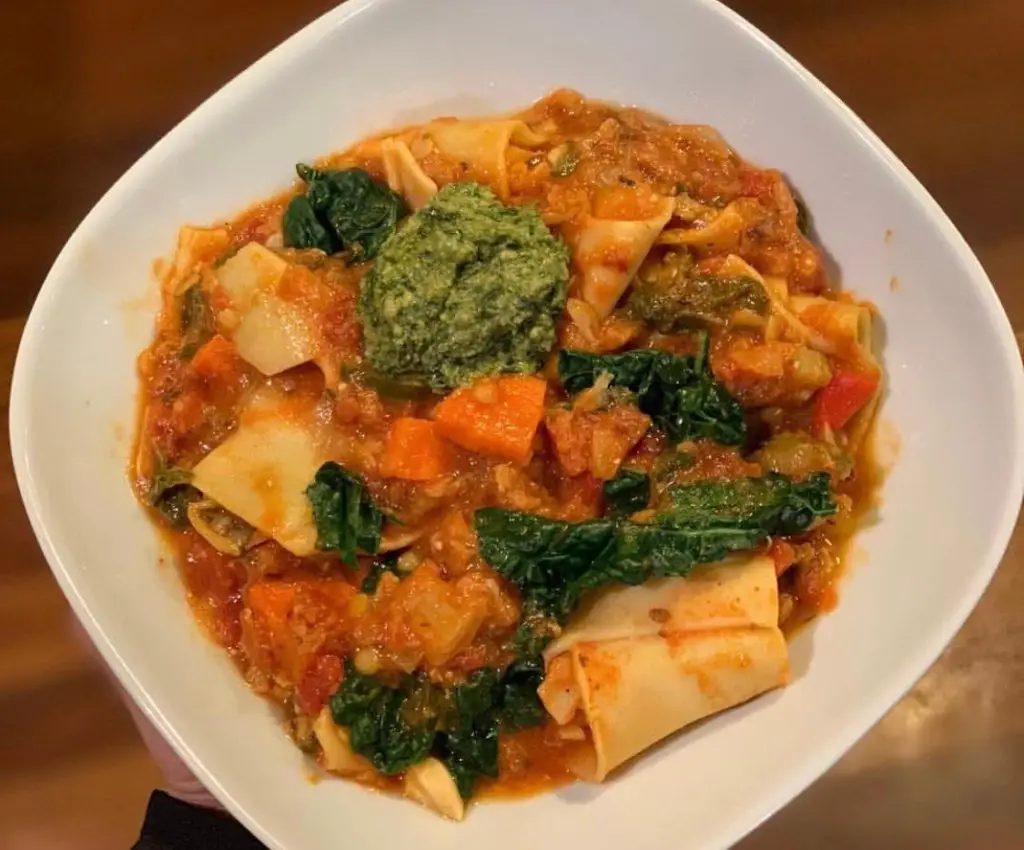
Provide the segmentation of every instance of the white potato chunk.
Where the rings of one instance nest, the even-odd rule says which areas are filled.
[[[271,376],[314,359],[319,348],[315,322],[302,305],[283,299],[278,293],[278,286],[288,267],[288,263],[259,243],[248,243],[217,270],[218,282],[230,300],[232,310],[237,318],[232,335],[238,354],[265,375]]]
[[[410,768],[405,774],[404,792],[407,797],[440,814],[455,821],[463,821],[465,814],[465,804],[451,775],[442,762],[435,758],[431,757]]]

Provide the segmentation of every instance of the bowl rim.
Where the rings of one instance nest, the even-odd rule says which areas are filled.
[[[55,545],[47,526],[55,520],[44,515],[29,446],[32,375],[46,332],[46,317],[60,297],[68,270],[75,265],[80,246],[88,242],[94,229],[133,187],[170,159],[179,143],[202,130],[215,114],[245,100],[278,72],[359,15],[374,7],[416,0],[348,0],[313,20],[220,87],[149,149],[104,193],[70,236],[46,275],[24,326],[13,371],[9,412],[10,443],[16,480],[30,523],[47,563],[74,612],[104,660],[134,702],[208,790],[263,843],[274,850],[285,850],[285,846],[262,826],[259,815],[245,808],[205,765],[164,714],[127,665],[84,598],[66,565],[76,559],[74,553]],[[862,704],[857,721],[835,731],[828,745],[806,759],[788,783],[780,783],[746,810],[745,815],[718,830],[719,847],[726,847],[752,831],[828,770],[859,739],[921,678],[959,631],[998,569],[1015,527],[1024,493],[1024,369],[1014,333],[993,285],[965,239],[923,185],[873,131],[823,83],[764,33],[718,0],[690,0],[727,21],[796,77],[804,88],[864,143],[878,164],[912,196],[919,211],[954,250],[969,272],[963,283],[973,289],[998,337],[1000,355],[1012,379],[1002,390],[1011,394],[1014,442],[1009,488],[991,537],[968,589],[932,640],[922,642],[896,670]]]

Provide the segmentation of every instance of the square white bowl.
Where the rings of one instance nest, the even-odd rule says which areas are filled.
[[[537,845],[715,850],[737,840],[823,772],[913,684],[962,624],[996,568],[1019,510],[1024,479],[1024,375],[1010,328],[985,273],[952,225],[913,177],[848,109],[764,36],[713,0],[430,0],[351,0],[289,40],[219,92],[146,154],[100,201],[66,245],[40,292],[18,354],[11,404],[12,445],[19,485],[44,553],[73,608],[126,688],[211,790],[263,841],[277,850],[386,847],[523,849]],[[558,86],[574,86],[590,96],[640,105],[679,121],[713,124],[748,160],[785,170],[809,203],[820,239],[841,267],[844,284],[876,302],[885,320],[889,394],[882,416],[899,431],[902,452],[884,491],[879,521],[858,538],[864,553],[843,584],[840,609],[797,637],[792,650],[799,677],[791,687],[682,733],[602,787],[575,786],[524,802],[477,806],[461,826],[445,822],[412,805],[341,781],[309,782],[310,765],[284,736],[270,707],[248,691],[226,657],[198,633],[173,566],[164,563],[156,534],[130,493],[126,473],[136,407],[135,357],[150,339],[158,298],[150,261],[170,252],[178,225],[223,218],[290,182],[293,163],[342,148],[371,131],[439,115],[487,113],[522,106]]]

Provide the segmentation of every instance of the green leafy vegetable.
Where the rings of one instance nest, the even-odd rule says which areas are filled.
[[[687,575],[696,565],[718,561],[733,552],[754,549],[772,536],[798,534],[808,530],[816,520],[835,512],[827,475],[815,475],[800,483],[781,476],[772,475],[762,478],[702,481],[669,489],[670,505],[649,524],[603,519],[571,523],[498,508],[484,508],[475,513],[475,524],[481,556],[497,571],[519,587],[527,611],[565,622],[576,609],[584,592],[612,583],[638,585],[652,578]]]
[[[398,553],[392,553],[383,558],[374,560],[371,564],[368,572],[361,586],[361,592],[367,594],[371,595],[375,593],[381,578],[385,572],[398,573],[397,565]]]
[[[467,681],[452,690],[455,709],[453,720],[439,741],[439,755],[453,777],[463,799],[470,797],[477,781],[481,776],[498,777],[498,745],[499,719],[496,715],[496,709],[500,696],[498,676],[496,670],[485,668],[471,674]]]
[[[326,462],[320,467],[306,493],[311,505],[318,532],[317,548],[326,551],[337,550],[344,564],[355,566],[357,549],[372,555],[378,551],[384,515],[374,502],[363,479],[333,462]]]
[[[665,333],[714,325],[724,325],[738,310],[747,310],[763,317],[768,313],[770,299],[762,284],[754,278],[743,276],[720,277],[695,274],[692,259],[688,253],[669,251],[657,262],[645,265],[636,280],[626,307],[630,314]]]
[[[540,723],[547,717],[536,692],[543,678],[543,661],[538,657],[518,661],[502,672],[487,667],[472,672],[464,683],[448,688],[431,682],[425,675],[406,676],[393,685],[378,677],[361,675],[349,664],[341,686],[331,699],[331,712],[336,723],[348,727],[352,749],[370,760],[384,774],[400,773],[432,754],[444,762],[464,798],[469,798],[480,776],[498,777],[498,732],[515,730]]]
[[[650,498],[651,488],[650,478],[646,472],[630,469],[621,469],[613,479],[604,482],[602,488],[607,514],[613,517],[627,516],[645,508]]]
[[[360,386],[372,389],[383,398],[410,401],[425,401],[437,397],[427,381],[423,376],[406,375],[399,378],[392,378],[376,370],[364,363],[357,365],[343,365],[341,371],[344,378],[352,381]]]
[[[797,211],[796,218],[797,226],[802,234],[809,237],[813,229],[813,220],[809,209],[805,201],[802,196],[794,187],[789,186]]]
[[[579,148],[575,142],[569,141],[562,145],[553,152],[555,156],[552,168],[552,175],[562,178],[567,177],[576,169],[581,159],[581,154]]]
[[[323,170],[300,164],[296,167],[299,177],[307,183],[306,194],[294,197],[286,209],[282,219],[284,242],[287,247],[316,248],[328,253],[346,250],[352,262],[360,262],[374,258],[385,241],[396,231],[398,222],[407,212],[404,201],[386,185],[376,181],[363,169]]]
[[[327,254],[336,253],[341,247],[339,240],[319,219],[308,197],[304,195],[294,197],[285,210],[282,220],[282,229],[286,246],[308,249],[318,249]]]
[[[656,521],[662,528],[702,529],[727,528],[783,536],[800,534],[808,530],[815,521],[834,514],[836,506],[830,492],[830,476],[821,471],[800,482],[779,474],[739,479],[713,479],[670,488],[667,493],[671,505],[659,513]]]
[[[201,493],[191,485],[192,474],[189,470],[166,465],[158,456],[147,496],[148,503],[162,514],[174,528],[182,528],[188,524],[187,509],[191,502],[201,497]]]
[[[405,710],[408,703],[412,702],[416,693],[422,693],[423,684],[408,676],[399,687],[391,687],[380,678],[361,674],[349,663],[340,689],[331,697],[330,705],[332,716],[337,724],[348,727],[351,745],[354,751],[370,760],[381,773],[391,775],[403,772],[429,755],[436,736],[436,717],[422,712],[418,717]]]
[[[618,526],[614,521],[602,519],[576,523],[553,520],[530,514],[497,508],[484,508],[475,513],[474,523],[481,555],[494,569],[517,586],[522,594],[527,615],[537,613],[564,623],[575,609],[586,585],[603,582],[617,560]]]
[[[199,348],[213,336],[215,324],[213,314],[206,296],[199,283],[194,283],[180,296],[179,321],[182,343],[179,355],[183,360],[190,360]]]
[[[547,714],[537,695],[537,691],[543,681],[545,669],[543,660],[539,653],[523,656],[507,668],[499,683],[501,689],[500,700],[501,710],[500,719],[502,730],[510,732],[539,725],[545,721]]]
[[[560,350],[558,360],[559,375],[567,391],[574,394],[591,386],[602,373],[610,373],[613,387],[623,387],[636,394],[638,407],[675,442],[691,439],[709,438],[725,445],[740,445],[746,441],[746,424],[743,412],[738,403],[707,369],[707,337],[703,336],[700,352],[691,358],[654,350],[636,350],[604,356],[573,350]]]

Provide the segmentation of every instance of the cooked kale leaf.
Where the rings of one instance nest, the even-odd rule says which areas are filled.
[[[327,551],[337,550],[344,564],[355,566],[357,549],[369,554],[377,554],[384,515],[370,496],[364,480],[334,462],[326,462],[320,467],[306,493],[311,505],[318,532],[317,548]]]
[[[799,482],[780,474],[730,480],[720,479],[701,481],[668,489],[670,506],[658,514],[656,521],[661,527],[695,529],[731,528],[753,531],[767,530],[768,535],[794,535],[804,533],[818,519],[832,515],[837,510],[829,488],[830,479],[828,473],[818,472]]]
[[[653,578],[686,575],[697,565],[719,561],[732,552],[754,549],[772,536],[806,532],[816,520],[836,512],[827,474],[817,474],[800,483],[778,475],[750,479],[702,481],[669,489],[669,505],[648,524],[602,519],[573,523],[497,508],[487,508],[476,511],[475,524],[481,555],[494,569],[519,587],[528,613],[550,617],[564,623],[576,609],[584,592],[613,583],[637,585]]]
[[[299,177],[307,183],[306,193],[292,198],[281,220],[285,246],[300,248],[317,248],[329,254],[344,250],[352,262],[361,262],[375,258],[383,243],[396,231],[398,222],[408,211],[402,198],[384,184],[376,181],[363,169],[323,170],[300,164],[296,167]]]
[[[612,517],[627,516],[645,508],[650,498],[651,484],[649,475],[643,471],[624,468],[612,479],[604,482],[602,488],[605,504],[605,513]]]
[[[188,524],[187,509],[190,503],[201,497],[201,493],[191,485],[192,474],[189,470],[166,465],[161,458],[157,458],[156,467],[152,476],[147,497],[148,503],[163,515],[173,527],[182,528]]]
[[[601,374],[611,374],[611,386],[625,388],[636,394],[637,406],[675,442],[706,437],[726,445],[740,445],[746,441],[746,422],[740,405],[711,374],[707,366],[707,335],[702,335],[701,348],[696,356],[678,356],[655,350],[635,350],[613,355],[598,355],[576,350],[560,350],[558,360],[559,374],[567,392],[574,394],[593,385]]]
[[[813,218],[809,209],[802,195],[791,185],[789,186],[796,209],[796,221],[799,231],[805,236],[811,237],[813,229]]]
[[[480,776],[498,777],[498,734],[542,723],[546,715],[536,692],[543,678],[543,661],[538,657],[518,661],[502,672],[489,667],[473,671],[464,683],[448,688],[431,682],[425,675],[406,676],[393,685],[378,677],[361,675],[349,663],[341,686],[331,699],[330,707],[335,723],[348,727],[352,749],[370,760],[383,774],[401,773],[432,754],[446,764],[464,798],[470,797]]]
[[[206,296],[199,283],[194,283],[180,296],[179,315],[179,327],[182,345],[178,355],[184,360],[190,360],[199,348],[214,335],[214,317]]]
[[[385,572],[389,572],[397,574],[397,565],[398,553],[391,553],[383,558],[375,559],[371,564],[361,586],[361,592],[367,594],[371,595],[375,593],[381,578]]]
[[[725,323],[739,310],[746,310],[761,316],[767,315],[770,300],[762,284],[754,278],[745,276],[718,277],[709,275],[681,275],[669,280],[642,277],[637,280],[627,304],[629,313],[665,333]]]
[[[421,683],[408,676],[399,687],[392,687],[379,678],[361,674],[349,663],[340,689],[331,697],[330,706],[335,723],[348,728],[351,745],[354,751],[370,760],[381,773],[391,775],[403,772],[429,756],[436,734],[436,723],[433,717],[406,717],[414,713],[405,711],[406,705]]]
[[[557,177],[562,178],[567,177],[573,173],[581,160],[581,152],[577,144],[572,141],[570,141],[561,146],[552,168],[552,174]]]

